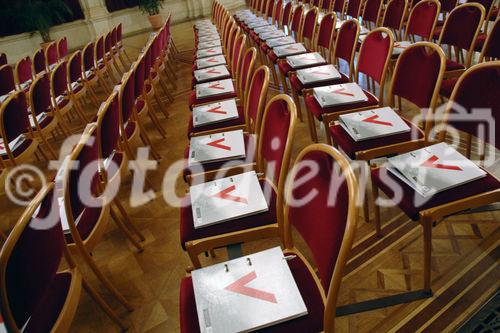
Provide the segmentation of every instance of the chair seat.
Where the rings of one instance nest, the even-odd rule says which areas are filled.
[[[313,95],[310,95],[305,98],[305,103],[309,111],[312,112],[315,117],[320,120],[322,119],[322,115],[328,113],[332,113],[372,106],[377,107],[379,102],[377,97],[371,93],[363,89],[364,92],[369,99],[366,101],[351,104],[335,106],[332,107],[322,108]]]
[[[262,333],[301,332],[299,333],[320,332],[323,330],[323,325],[324,305],[320,293],[312,275],[309,271],[306,265],[298,256],[288,261],[289,266],[308,311],[307,315],[256,331]],[[182,279],[180,289],[180,321],[181,333],[189,333],[200,332],[199,328],[197,312],[191,275]],[[285,256],[291,253],[284,253]]]
[[[458,77],[452,77],[454,78],[444,79],[442,82],[440,90],[440,95],[450,98],[450,97],[455,86],[458,80]]]
[[[195,230],[194,225],[190,195],[186,195],[182,200],[180,211],[180,237],[181,245],[185,251],[186,242],[224,234],[232,232],[239,231],[266,225],[277,223],[276,212],[276,194],[271,185],[267,180],[260,180],[261,187],[265,193],[270,191],[271,194],[267,200],[269,210],[265,212],[205,227],[196,229]]]
[[[72,275],[67,272],[59,273],[55,275],[42,298],[35,308],[23,332],[36,333],[41,333],[50,332],[57,320],[66,301],[71,283]]]
[[[448,71],[460,70],[464,70],[466,69],[464,65],[459,63],[452,60],[447,59],[446,62],[446,67],[445,71],[447,72]]]
[[[384,168],[372,169],[371,176],[374,182],[387,196],[394,197],[394,185],[388,186],[384,180],[388,178],[399,185],[403,192],[401,201],[398,205],[408,217],[415,221],[419,219],[419,212],[423,210],[459,200],[465,198],[490,191],[500,188],[500,182],[492,175],[488,173],[485,177],[457,187],[438,193],[433,196],[429,199],[423,197],[406,184],[393,175]]]
[[[419,139],[423,138],[423,133],[418,127],[405,119],[403,119],[411,129],[410,132],[396,134],[384,137],[360,141],[354,141],[348,133],[339,125],[334,125],[329,127],[329,131],[334,143],[338,145],[352,160],[356,159],[356,154],[357,152],[398,143],[414,140],[412,137],[412,133],[417,133]]]
[[[304,84],[301,82],[297,76],[293,75],[290,77],[290,81],[292,88],[295,91],[301,95],[303,89],[307,89],[317,87],[330,85],[346,83],[350,82],[349,77],[343,73],[339,73],[341,74],[341,78],[327,81],[316,82],[312,83]]]
[[[244,133],[244,141],[246,156],[245,158],[230,160],[207,163],[202,164],[203,170],[206,172],[220,169],[224,167],[229,166],[234,167],[240,165],[253,163],[255,160],[255,154],[257,141],[255,135],[248,134]],[[191,169],[188,165],[189,151],[189,146],[187,146],[184,152],[184,157],[185,161],[184,164],[183,175],[184,179],[191,174]],[[195,167],[193,166],[193,170],[199,169],[201,167],[199,165]]]
[[[227,99],[235,98],[237,97],[237,93],[235,92],[222,94],[203,98],[198,99],[196,96],[196,90],[193,90],[190,95],[189,98],[189,106],[192,110],[193,105],[201,104],[218,101],[220,100]]]
[[[196,133],[228,127],[232,126],[245,125],[245,119],[244,110],[243,106],[237,106],[238,118],[212,124],[200,126],[195,128],[193,126],[193,117],[191,116],[189,120],[187,135],[189,139],[192,133]]]

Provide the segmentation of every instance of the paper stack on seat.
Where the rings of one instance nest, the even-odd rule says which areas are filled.
[[[219,46],[220,47],[207,48],[198,50],[197,53],[197,58],[202,58],[220,55],[223,53],[222,50],[223,49]]]
[[[294,44],[279,46],[273,48],[273,52],[280,58],[288,56],[307,52],[306,48],[304,47],[302,43],[296,43]]]
[[[226,66],[222,65],[218,66],[212,67],[196,70],[193,73],[193,74],[197,82],[201,82],[205,81],[216,80],[216,79],[229,76],[230,74]]]
[[[292,37],[288,36],[284,36],[286,37],[277,38],[268,40],[266,40],[266,44],[271,48],[272,48],[285,45],[294,44],[295,42],[295,41]]]
[[[289,65],[294,69],[299,69],[305,67],[309,67],[311,66],[325,64],[326,62],[324,58],[317,52],[313,52],[309,53],[305,53],[286,57],[286,60]]]
[[[197,84],[195,87],[196,93],[196,97],[197,99],[220,95],[234,92],[234,88],[233,84],[232,79],[224,79],[226,80],[215,81],[204,83]]]
[[[210,35],[199,36],[198,41],[200,43],[204,43],[209,41],[218,40],[220,39],[220,36],[217,34],[208,34]]]
[[[190,166],[201,163],[207,163],[241,158],[245,157],[245,148],[243,132],[242,130],[235,130],[237,131],[232,131],[207,135],[204,136],[192,137],[190,141],[189,155],[189,159],[188,163]]]
[[[226,60],[224,56],[223,55],[219,55],[219,56],[210,57],[199,59],[196,60],[196,64],[198,69],[204,69],[202,68],[212,67],[220,65],[224,65],[226,64]]]
[[[442,142],[437,144],[393,157],[388,159],[388,170],[397,177],[412,188],[421,195],[425,197],[429,197],[437,193],[445,191],[464,184],[469,183],[486,176],[487,173],[446,143]]]
[[[368,99],[363,90],[360,86],[355,83],[346,83],[344,84],[332,85],[323,87],[313,88],[313,93],[316,99],[322,108],[341,105],[352,104],[360,102],[367,101]]]
[[[307,314],[308,312],[299,290],[285,258],[280,248],[274,248],[203,268],[192,272],[192,281],[200,329],[201,333],[232,332],[249,332],[281,323]]]
[[[255,171],[248,172],[196,185],[190,186],[190,192],[194,225],[195,228],[200,228],[229,221],[247,216],[258,214],[269,210],[266,200]]]
[[[26,139],[26,135],[22,134],[20,135],[11,141],[9,143],[9,147],[12,153],[14,151],[24,143]],[[7,152],[3,138],[0,138],[0,155],[7,155]]]
[[[195,128],[200,126],[212,124],[234,119],[237,119],[239,116],[235,99],[231,99],[218,102],[195,107],[192,109],[193,115],[193,127]]]
[[[403,119],[390,107],[384,107],[375,109],[340,115],[339,118],[339,123],[350,136],[356,141],[360,141],[393,135],[410,131],[411,129]]]
[[[279,30],[273,25],[267,25],[269,26],[265,26],[259,27],[254,29],[254,32],[260,35],[260,34],[265,33],[273,32]]]
[[[211,41],[203,42],[198,43],[197,48],[198,50],[215,47],[219,47],[221,46],[221,42],[220,39],[216,39]]]
[[[267,32],[259,34],[259,38],[266,41],[277,38],[284,37],[285,35],[283,31],[281,30],[275,30],[277,31]]]
[[[320,66],[302,69],[297,70],[296,74],[299,80],[304,84],[308,84],[316,82],[328,81],[342,78],[341,75],[336,68],[332,65],[323,65]]]

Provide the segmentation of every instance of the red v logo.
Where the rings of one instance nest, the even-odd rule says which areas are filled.
[[[261,290],[245,286],[249,283],[257,278],[255,271],[252,272],[242,277],[224,288],[226,290],[231,291],[236,293],[254,298],[273,303],[277,303],[276,299],[275,294],[271,293]]]
[[[207,143],[207,145],[217,148],[226,150],[230,151],[231,149],[231,147],[226,145],[220,144],[225,141],[225,138],[223,138]]]
[[[233,191],[237,188],[235,187],[237,186],[233,185],[211,196],[218,198],[226,200],[248,204],[248,200],[244,197],[234,196],[228,193],[234,192]]]
[[[207,110],[206,112],[221,114],[227,114],[227,112],[222,110],[220,110],[221,106],[218,106]]]
[[[462,170],[459,166],[442,164],[438,163],[434,163],[439,159],[437,155],[434,155],[432,156],[421,164],[421,166],[431,168],[445,169],[458,171],[462,171]]]
[[[393,126],[393,124],[389,122],[376,120],[377,119],[379,118],[379,115],[375,115],[371,116],[362,120],[364,122],[372,123],[382,125],[389,126]]]

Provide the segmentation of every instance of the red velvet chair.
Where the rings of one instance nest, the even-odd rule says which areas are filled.
[[[335,332],[335,313],[340,286],[344,269],[352,247],[356,225],[356,213],[357,185],[354,173],[347,162],[338,151],[325,145],[312,145],[302,150],[297,159],[286,190],[286,196],[302,197],[313,190],[318,193],[313,200],[298,208],[286,203],[281,233],[284,245],[284,256],[292,256],[288,263],[308,311],[307,315],[259,330],[259,332],[321,332],[330,333]],[[182,333],[198,333],[199,329],[192,279],[189,275],[181,280],[180,295],[180,325]],[[304,241],[313,258],[310,263],[294,245],[292,234],[292,225]],[[318,172],[305,183],[299,183],[299,176],[303,174],[305,163],[313,163],[318,166]],[[332,206],[328,201],[332,183],[338,190],[337,199]],[[339,168],[343,171],[341,175],[336,172]]]
[[[46,65],[45,63],[46,68],[48,71],[52,71],[59,59],[58,54],[57,42],[51,42],[44,50],[45,55],[45,59]]]
[[[418,41],[431,41],[433,33],[440,11],[440,3],[436,0],[421,0],[411,10],[408,22],[405,29],[405,34],[403,40],[414,42],[417,41],[416,37],[419,37]]]
[[[33,60],[33,72],[35,75],[42,72],[46,71],[46,67],[45,54],[43,50],[41,49],[37,49],[34,53],[32,58]]]
[[[477,3],[468,3],[456,7],[447,17],[439,38],[438,44],[442,47],[445,45],[447,46],[447,57],[445,74],[445,78],[460,76],[471,64],[474,52],[475,40],[481,28],[485,15],[485,11],[483,6]],[[455,59],[452,58],[452,47],[455,52]],[[466,56],[463,55],[463,49],[466,53]]]
[[[355,19],[359,19],[361,12],[363,1],[359,0],[349,0],[345,11],[343,19],[347,19],[350,18]]]
[[[82,286],[92,298],[122,329],[126,327],[106,303],[85,280],[77,267],[66,246],[58,212],[58,205],[53,183],[44,186],[27,207],[19,219],[2,248],[0,254],[0,283],[2,315],[8,332],[66,332],[70,330],[71,323],[78,307]],[[64,256],[67,268],[63,270],[58,270]]]
[[[113,47],[112,40],[112,31],[109,31],[104,37],[104,60],[110,72],[113,72],[113,68],[115,69],[117,74],[118,74],[118,79],[121,75],[122,71],[116,62],[117,60],[116,54],[113,52],[112,47]],[[112,74],[112,75],[114,79],[114,74]]]
[[[407,185],[390,174],[385,167],[372,169],[373,195],[374,199],[378,197],[378,187],[390,198],[394,198],[394,186],[402,190],[402,196],[400,201],[396,203],[405,214],[422,225],[424,238],[423,244],[424,250],[424,289],[431,293],[431,274],[432,228],[434,224],[451,215],[500,201],[500,180],[490,173],[485,177],[463,185],[438,193],[430,198],[424,198]],[[483,124],[481,124],[473,117],[470,122],[462,120],[454,120],[453,114],[457,112],[463,116],[462,112],[455,111],[454,105],[459,105],[468,112],[486,112],[485,117],[493,117],[497,122],[500,114],[500,104],[497,94],[500,88],[499,72],[500,68],[500,61],[478,64],[468,69],[459,79],[444,112],[439,140],[444,141],[447,131],[453,128],[467,134],[468,137],[477,136],[481,142],[487,143],[498,149],[500,145],[500,134],[497,130],[494,136],[491,128],[484,132]],[[379,208],[375,203],[375,221],[377,232],[380,236],[382,229],[379,214]],[[470,157],[470,139],[465,156]],[[476,113],[476,117],[482,117]],[[392,182],[392,186],[387,185]]]
[[[123,28],[122,23],[119,23],[116,27],[116,46],[118,49],[120,54],[124,54],[127,59],[128,63],[130,63],[132,62],[129,56],[123,43]]]
[[[67,38],[65,37],[61,37],[57,42],[58,59],[64,59],[67,57],[68,53],[68,47]]]
[[[102,74],[96,70],[96,63],[94,53],[95,44],[91,42],[91,43],[86,44],[82,51],[82,62],[83,78],[84,82],[90,89],[94,90],[94,87],[98,85],[102,88],[105,93],[112,91]]]
[[[96,95],[94,91],[89,85],[85,83],[84,76],[82,69],[82,55],[81,51],[75,51],[69,58],[67,64],[67,80],[69,87],[68,89],[74,100],[78,102],[82,100],[87,101],[89,100],[84,97],[88,97],[93,103],[96,108],[98,108],[98,100]]]
[[[17,89],[27,92],[34,78],[32,70],[32,64],[31,60],[29,56],[28,56],[21,59],[16,63],[15,70],[14,74],[17,87]]]
[[[157,72],[155,72],[153,65],[154,65],[156,53],[155,52],[155,42],[157,35],[150,42],[146,47],[145,51],[143,55],[144,61],[144,91],[147,97],[146,102],[150,104],[147,106],[152,106],[153,98],[156,102],[157,106],[155,109],[151,108],[150,109],[152,113],[153,110],[162,112],[165,118],[169,118],[169,114],[164,105],[165,104],[160,97],[157,89],[159,81],[159,77]]]
[[[7,64],[0,67],[0,102],[3,102],[7,97],[7,95],[15,91],[16,87],[14,75],[14,70],[13,72],[12,66]]]
[[[269,70],[267,66],[261,66],[256,69],[251,80],[248,91],[245,95],[245,100],[241,102],[236,100],[239,118],[197,127],[193,127],[193,119],[191,115],[188,127],[188,138],[195,136],[206,135],[211,133],[241,129],[245,129],[250,134],[255,134],[259,128],[261,115],[266,102],[269,83]],[[189,149],[184,152],[187,157]]]
[[[321,5],[318,7],[322,10],[320,11],[327,13],[333,11],[333,8],[334,0],[323,0],[322,2],[321,0]]]
[[[333,2],[333,6],[332,11],[336,13],[338,19],[340,20],[344,20],[345,18],[345,11],[347,3],[346,0],[334,0]]]
[[[114,75],[112,70],[107,64],[105,57],[105,53],[104,36],[100,36],[96,41],[94,45],[94,66],[96,75],[102,78],[102,81],[106,82],[106,75],[113,87],[114,82],[118,82]]]
[[[296,115],[295,107],[291,98],[283,94],[274,97],[266,105],[259,134],[257,138],[257,148],[255,156],[249,157],[249,151],[247,150],[248,161],[234,161],[219,165],[224,168],[230,166],[226,171],[226,175],[219,174],[217,177],[229,176],[254,169],[258,173],[262,173],[261,186],[267,197],[269,208],[267,212],[234,220],[229,223],[224,223],[198,229],[194,228],[191,204],[189,194],[182,199],[183,204],[180,210],[180,235],[181,245],[188,253],[195,268],[201,267],[198,257],[199,254],[222,246],[271,237],[279,237],[279,224],[281,224],[283,201],[283,192],[289,167],[291,150],[295,131]],[[214,179],[214,175],[207,175],[209,179]]]
[[[125,60],[122,54],[123,54],[118,43],[118,27],[116,26],[112,28],[111,34],[111,38],[112,52],[116,55],[122,66],[125,70],[128,68],[128,64]]]
[[[369,30],[373,29],[378,26],[380,20],[382,7],[382,0],[367,0],[364,5],[362,15],[362,24]]]
[[[402,37],[402,31],[404,20],[405,15],[407,11],[408,4],[407,0],[390,0],[385,9],[383,17],[381,26],[391,29],[394,34],[396,40],[400,40]]]

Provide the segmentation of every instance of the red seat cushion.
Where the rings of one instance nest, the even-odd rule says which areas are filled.
[[[54,119],[54,117],[49,115],[46,115],[44,119],[40,122],[39,123],[40,127],[43,129],[49,125],[50,124],[51,124]]]
[[[223,234],[276,223],[277,223],[276,212],[276,194],[271,185],[267,180],[260,180],[261,187],[265,193],[270,193],[266,199],[269,207],[269,211],[249,216],[201,228],[195,229],[194,225],[190,195],[185,196],[182,200],[182,204],[180,210],[180,237],[181,245],[185,250],[185,242]]]
[[[231,93],[227,93],[219,95],[212,96],[200,99],[196,98],[196,92],[197,91],[193,90],[190,95],[189,98],[189,106],[191,110],[194,105],[207,103],[221,100],[233,98],[236,98],[237,96],[236,92]]]
[[[341,77],[342,78],[333,80],[304,84],[299,80],[297,76],[293,75],[290,77],[290,81],[292,88],[293,89],[300,94],[302,93],[302,89],[305,89],[317,87],[330,85],[346,83],[350,82],[349,77],[341,72]]]
[[[295,281],[306,306],[308,314],[297,318],[256,331],[262,333],[285,333],[297,332],[304,333],[321,332],[323,328],[324,305],[320,293],[312,275],[307,268],[306,264],[298,257],[287,261]],[[199,327],[192,281],[191,276],[183,278],[181,282],[180,293],[180,321],[181,333],[187,333],[200,332]],[[290,255],[286,252],[285,255]]]
[[[372,169],[371,176],[375,184],[387,195],[391,198],[394,196],[393,184],[389,187],[384,180],[388,178],[399,185],[403,192],[401,201],[398,205],[411,219],[418,220],[420,211],[454,201],[490,191],[500,188],[500,182],[495,177],[488,173],[486,177],[474,181],[436,194],[429,199],[423,197],[406,184],[393,175],[384,168]]]
[[[202,164],[201,166],[205,172],[210,171],[217,170],[226,167],[252,163],[255,161],[255,154],[257,141],[255,136],[248,134],[244,134],[244,142],[245,146],[246,158],[230,160],[231,161],[220,161],[209,163]],[[185,161],[184,165],[183,174],[184,179],[186,179],[187,175],[191,174],[191,169],[188,165],[189,149],[189,145],[184,152],[184,157]],[[197,165],[192,167],[193,171],[197,172],[201,165]]]
[[[267,53],[270,48],[266,43],[261,43],[260,46],[261,50],[265,53]]]
[[[40,301],[34,310],[26,326],[23,331],[33,333],[41,333],[50,332],[58,318],[65,303],[71,282],[72,277],[70,273],[60,273],[55,275]]]
[[[281,61],[278,63],[278,67],[281,72],[286,75],[288,75],[289,72],[293,70],[293,68],[288,64],[289,63],[285,61]]]
[[[418,139],[423,138],[423,134],[421,130],[410,122],[404,119],[404,120],[411,128],[410,132],[402,133],[379,138],[360,141],[354,141],[348,133],[339,125],[334,125],[329,127],[329,132],[332,137],[334,143],[335,143],[352,159],[356,159],[356,152],[386,146],[392,144],[413,140],[412,133],[417,133]]]
[[[191,116],[189,120],[188,129],[187,134],[189,139],[191,137],[191,133],[196,133],[222,128],[233,126],[241,125],[245,124],[245,119],[244,110],[243,106],[237,106],[238,113],[239,117],[236,119],[229,120],[213,124],[205,125],[194,128],[193,125],[193,117]]]
[[[365,90],[362,91],[367,95],[368,99],[367,101],[360,102],[352,104],[342,105],[325,108],[322,108],[313,95],[310,95],[305,98],[305,103],[309,111],[313,113],[316,118],[321,120],[323,114],[328,113],[332,113],[344,111],[354,109],[365,107],[371,107],[369,106],[377,107],[379,102],[378,103],[378,98],[369,92]]]
[[[268,54],[268,58],[269,58],[271,62],[276,63],[276,62],[278,58],[278,56],[271,50]]]
[[[452,60],[447,59],[446,62],[446,67],[445,71],[461,70],[461,69],[465,70],[465,66],[464,65],[459,63]]]
[[[458,80],[458,77],[453,77],[455,78],[451,78],[443,80],[441,86],[440,91],[440,95],[450,98],[452,92]]]

